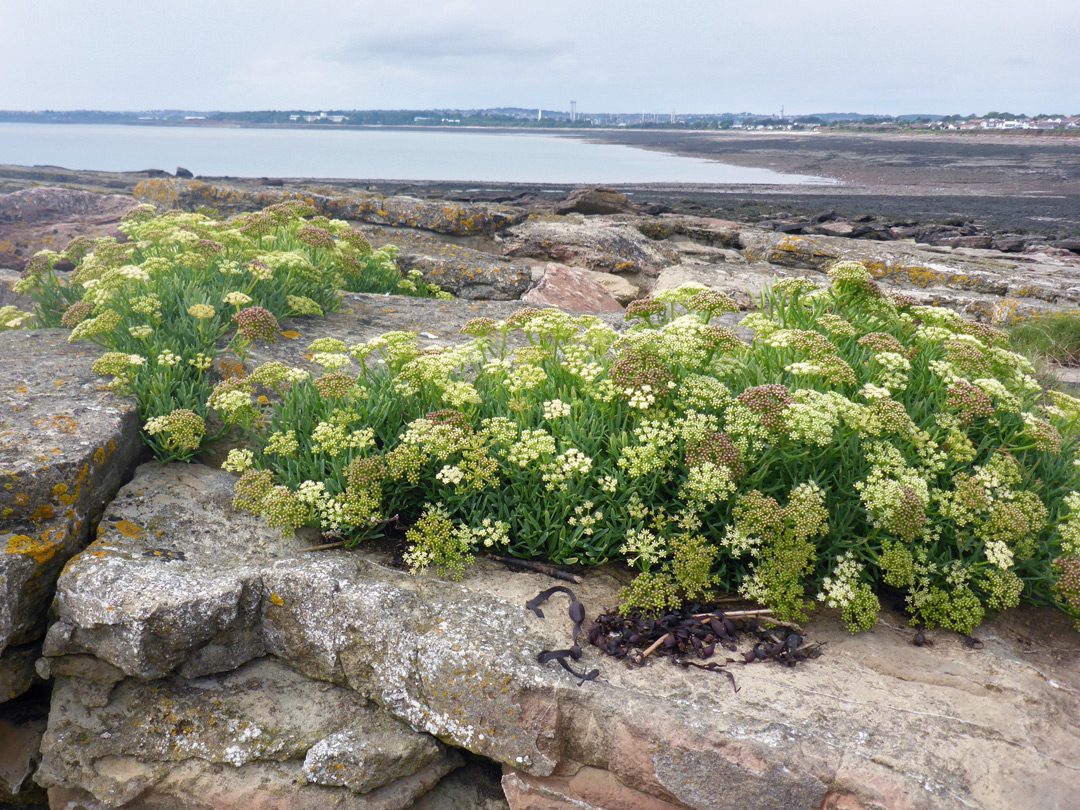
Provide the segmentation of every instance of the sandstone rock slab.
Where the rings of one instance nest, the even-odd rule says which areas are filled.
[[[874,630],[852,637],[833,615],[821,615],[805,627],[808,637],[827,644],[824,656],[796,669],[764,665],[734,668],[738,693],[725,678],[660,662],[636,670],[587,649],[583,666],[601,670],[600,680],[580,686],[559,668],[536,663],[537,652],[567,644],[571,620],[554,605],[541,620],[524,609],[524,602],[552,581],[481,561],[458,583],[393,570],[387,555],[339,550],[302,554],[303,537],[283,540],[238,518],[226,504],[231,476],[195,466],[144,466],[116,500],[102,522],[157,527],[153,540],[109,533],[71,563],[59,582],[58,623],[50,631],[45,653],[55,664],[68,654],[101,655],[132,676],[140,666],[183,667],[188,660],[205,661],[206,640],[181,629],[158,653],[145,643],[149,618],[166,610],[193,616],[245,589],[260,594],[258,609],[243,614],[244,636],[261,636],[265,651],[315,679],[346,686],[417,729],[507,765],[550,795],[592,785],[576,806],[623,807],[602,795],[635,796],[690,808],[862,807],[915,808],[1071,808],[1080,741],[1080,638],[1065,617],[1052,611],[1013,611],[979,628],[986,649],[970,650],[959,638],[936,633],[934,647],[914,647],[900,617],[885,613]],[[591,613],[612,608],[623,579],[599,569],[573,588]],[[149,572],[144,552],[149,543],[184,554],[187,571],[171,580]],[[185,499],[202,503],[196,520],[179,521],[177,508]]]
[[[76,792],[108,807],[258,807],[319,807],[394,810],[405,807],[461,763],[460,754],[394,720],[348,689],[312,682],[275,660],[262,657],[228,673],[191,680],[176,676],[149,682],[129,678],[116,686],[105,707],[87,708],[66,677],[56,680],[48,726],[42,744],[43,762],[36,778],[56,798]]]
[[[68,345],[66,330],[20,330],[0,333],[0,654],[9,646],[28,644],[43,635],[56,577],[67,560],[86,544],[91,523],[118,488],[141,452],[138,419],[134,403],[102,389],[103,379],[90,370],[99,350],[86,344]]]
[[[622,305],[599,283],[577,270],[554,263],[547,263],[543,277],[535,287],[522,296],[522,301],[538,306],[554,306],[572,312],[623,311]]]

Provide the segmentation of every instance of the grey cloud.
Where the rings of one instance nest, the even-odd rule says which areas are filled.
[[[414,30],[389,33],[373,33],[351,38],[345,45],[330,55],[333,60],[348,63],[365,62],[373,58],[392,63],[445,62],[493,60],[497,61],[526,59],[533,63],[537,60],[552,60],[570,53],[571,43],[562,39],[530,39],[492,29],[453,26],[423,31]]]

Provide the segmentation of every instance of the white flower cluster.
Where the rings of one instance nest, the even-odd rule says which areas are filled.
[[[736,488],[731,476],[731,470],[726,466],[705,462],[705,463],[691,467],[683,484],[679,491],[679,497],[685,501],[692,507],[699,510],[726,499],[735,492]]]
[[[225,461],[221,466],[226,471],[237,473],[242,473],[253,466],[254,458],[252,450],[248,449],[235,448],[230,450]]]
[[[620,551],[626,558],[628,564],[641,570],[649,570],[669,555],[663,540],[651,531],[643,528],[635,528],[628,530],[625,543],[621,546]]]
[[[822,591],[817,594],[817,600],[825,603],[829,608],[845,609],[856,595],[856,590],[864,565],[855,559],[853,552],[849,551],[837,556],[837,564],[830,575],[824,578],[822,585]]]
[[[545,419],[551,421],[570,416],[571,412],[571,405],[559,399],[556,399],[543,402],[543,414]]]
[[[508,449],[507,460],[511,463],[523,468],[527,467],[544,456],[549,456],[555,453],[556,447],[555,438],[542,429],[532,430],[525,429],[521,434],[518,440]]]
[[[566,481],[575,475],[585,475],[592,469],[592,459],[585,455],[579,450],[575,448],[570,448],[562,453],[544,468],[542,479],[549,491],[559,490],[565,492],[568,488]]]
[[[604,515],[602,510],[591,511],[594,507],[594,503],[589,500],[584,503],[574,507],[574,514],[568,517],[567,522],[569,526],[578,526],[582,528],[582,533],[587,536],[591,536],[594,532],[594,527],[603,521]]]
[[[317,453],[323,453],[335,458],[347,449],[362,450],[374,444],[374,430],[370,428],[364,428],[349,432],[345,426],[339,423],[319,422],[311,433],[312,450]]]

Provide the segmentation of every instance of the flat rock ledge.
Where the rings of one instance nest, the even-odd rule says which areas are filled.
[[[525,218],[525,213],[502,205],[487,203],[465,203],[373,194],[321,194],[306,190],[288,190],[263,187],[249,188],[231,183],[217,183],[194,179],[150,178],[136,185],[133,195],[137,201],[153,204],[161,210],[176,208],[195,210],[206,205],[227,215],[258,210],[280,202],[301,200],[324,216],[385,226],[411,228],[459,236],[490,235]]]
[[[958,637],[936,633],[934,647],[913,647],[902,619],[887,613],[872,631],[849,637],[835,616],[820,615],[806,627],[809,638],[826,643],[824,656],[797,668],[732,665],[739,692],[723,677],[658,661],[636,670],[587,648],[583,666],[600,669],[600,679],[581,685],[554,664],[537,664],[538,651],[567,646],[571,622],[558,601],[539,620],[523,603],[553,582],[540,574],[514,573],[482,559],[459,583],[395,570],[387,556],[358,550],[303,551],[317,536],[311,531],[286,539],[230,506],[233,476],[204,466],[146,464],[108,507],[94,543],[67,566],[58,583],[55,622],[46,639],[42,669],[58,679],[39,779],[55,786],[54,802],[73,794],[108,807],[206,807],[185,797],[218,772],[240,778],[226,745],[183,748],[179,739],[218,693],[271,670],[286,684],[299,673],[312,680],[286,690],[254,689],[236,691],[304,717],[321,713],[297,705],[354,706],[368,700],[413,729],[503,764],[505,794],[512,808],[740,808],[897,808],[1073,808],[1080,760],[1080,639],[1065,617],[1049,611],[1013,611],[979,628],[985,649],[969,650]],[[242,768],[300,774],[317,751],[323,772],[348,771],[363,757],[361,737],[323,727],[291,739],[287,762],[271,764],[249,753]],[[614,606],[621,579],[616,571],[596,570],[575,590],[591,615]],[[117,712],[122,704],[166,713],[140,730],[122,731]],[[253,750],[272,737],[265,723],[260,734],[238,743]],[[278,807],[255,791],[247,806]],[[171,803],[149,803],[164,790]],[[326,731],[335,744],[313,740]]]
[[[46,612],[53,598],[54,584],[64,564],[88,543],[90,528],[131,470],[141,451],[138,418],[133,401],[118,398],[103,389],[103,379],[90,370],[100,350],[91,344],[68,345],[66,329],[0,332],[0,703],[23,694],[33,681],[32,663],[47,625]]]

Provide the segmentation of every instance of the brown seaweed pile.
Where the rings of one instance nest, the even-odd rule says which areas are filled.
[[[822,644],[807,641],[799,625],[774,619],[767,609],[723,610],[716,605],[708,606],[689,604],[681,610],[654,617],[638,613],[627,615],[601,614],[589,627],[585,634],[589,643],[607,655],[626,661],[628,666],[642,666],[650,656],[667,657],[677,666],[697,668],[726,675],[737,692],[734,674],[727,667],[731,664],[748,664],[772,661],[791,667],[821,655]],[[570,599],[568,611],[573,624],[572,645],[566,649],[542,651],[538,656],[539,663],[556,661],[582,684],[599,676],[599,671],[579,672],[568,662],[580,660],[583,654],[579,642],[586,614],[582,604],[567,586],[555,586],[540,593],[525,605],[539,617],[544,618],[540,605],[556,593],[565,593]],[[737,655],[720,660],[718,649]]]

